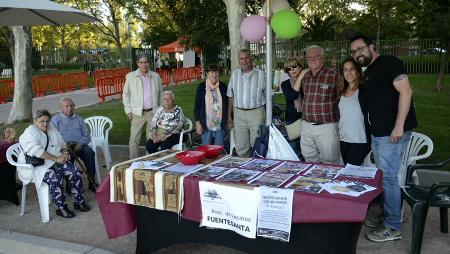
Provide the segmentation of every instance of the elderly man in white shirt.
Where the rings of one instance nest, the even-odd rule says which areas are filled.
[[[230,78],[227,94],[229,100],[228,107],[228,127],[230,128],[234,125],[236,140],[236,151],[239,156],[250,156],[250,151],[259,132],[259,126],[265,124],[266,112],[265,113],[266,93],[266,84],[264,71],[254,68],[250,50],[248,49],[241,49],[238,55],[239,59],[240,69],[234,70]]]
[[[149,136],[152,118],[156,108],[162,105],[162,96],[163,90],[162,81],[159,75],[155,72],[149,70],[150,67],[148,54],[143,53],[137,54],[137,64],[139,68],[135,71],[131,72],[127,74],[123,92],[123,101],[125,112],[131,121],[130,137],[129,141],[130,153],[130,159],[138,157],[138,148],[145,123],[146,125],[146,136],[147,140],[151,137]]]

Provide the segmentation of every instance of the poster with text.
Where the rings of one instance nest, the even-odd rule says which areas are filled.
[[[199,183],[200,197],[202,209],[202,220],[200,226],[231,230],[243,236],[250,238],[256,238],[257,207],[258,203],[257,191],[252,188],[240,187],[218,184],[210,182],[200,181]]]
[[[290,237],[292,217],[293,189],[284,189],[262,186],[259,188],[260,198],[260,202],[258,208],[258,213],[257,234],[258,236],[276,239],[288,242]]]

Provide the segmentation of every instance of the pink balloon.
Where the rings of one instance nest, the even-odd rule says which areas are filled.
[[[261,16],[257,16],[255,15],[253,16],[249,16],[243,19],[243,20],[240,27],[241,34],[244,39],[250,42],[259,42],[265,36],[266,32],[266,21],[265,17]]]

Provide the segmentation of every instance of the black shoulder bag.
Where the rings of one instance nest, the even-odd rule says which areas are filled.
[[[42,158],[41,158],[34,156],[30,156],[25,153],[25,159],[27,164],[30,164],[34,166],[40,166],[44,164],[45,162],[46,161]],[[45,133],[47,138],[47,142],[46,144],[45,151],[47,150],[49,142],[49,139],[47,133]]]

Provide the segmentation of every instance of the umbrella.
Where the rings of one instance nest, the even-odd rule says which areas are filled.
[[[25,25],[29,26],[40,25],[61,25],[88,22],[94,22],[98,20],[90,16],[79,10],[46,0],[2,0],[0,3],[0,26],[16,26]]]

